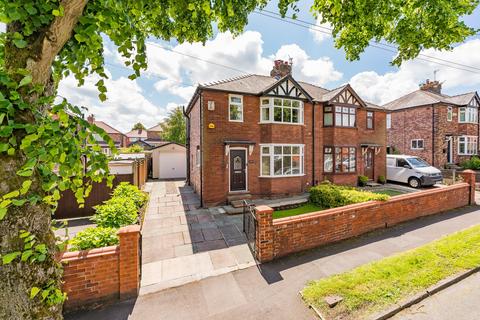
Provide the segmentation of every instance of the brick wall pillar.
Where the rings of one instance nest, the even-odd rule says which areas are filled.
[[[139,246],[140,236],[140,225],[130,225],[121,228],[118,232],[119,240],[119,292],[121,300],[137,296],[140,285],[140,250]]]
[[[273,209],[267,206],[259,206],[255,208],[257,221],[256,238],[257,258],[259,262],[265,262],[273,260],[273,244],[274,240],[273,225]]]
[[[468,169],[461,172],[460,173],[460,174],[464,180],[464,181],[470,185],[470,198],[469,203],[470,205],[474,205],[475,203],[475,172],[469,169]]]

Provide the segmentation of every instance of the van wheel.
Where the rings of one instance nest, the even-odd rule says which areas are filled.
[[[421,187],[421,182],[418,178],[414,177],[411,177],[408,181],[409,186],[413,188],[417,188]]]

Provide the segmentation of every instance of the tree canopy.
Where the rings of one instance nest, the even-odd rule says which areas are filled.
[[[141,123],[139,122],[135,124],[132,128],[132,130],[146,130],[146,127]]]
[[[186,120],[183,111],[182,107],[179,106],[170,112],[167,118],[161,123],[162,130],[162,139],[166,141],[174,142],[185,145],[186,141]]]

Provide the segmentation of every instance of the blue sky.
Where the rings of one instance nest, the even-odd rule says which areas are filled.
[[[148,47],[149,68],[140,79],[132,81],[125,78],[131,73],[124,66],[113,45],[107,40],[105,44],[106,67],[111,75],[106,84],[109,91],[109,100],[102,104],[97,100],[94,86],[95,78],[90,79],[83,88],[77,88],[74,79],[67,79],[60,85],[60,93],[75,103],[89,108],[90,113],[123,131],[128,131],[134,123],[139,121],[150,127],[161,121],[173,107],[187,103],[197,84],[241,75],[245,73],[269,74],[273,59],[293,57],[294,68],[293,75],[297,79],[307,81],[331,89],[348,82],[352,85],[362,98],[378,104],[385,103],[418,88],[418,84],[427,78],[433,79],[433,70],[438,69],[438,79],[444,81],[444,92],[451,95],[478,89],[480,82],[480,72],[474,73],[436,64],[428,61],[415,60],[404,63],[400,68],[389,65],[394,53],[371,47],[364,52],[359,61],[351,62],[345,59],[343,50],[334,49],[332,38],[304,27],[252,13],[244,33],[235,39],[229,34],[217,34],[203,46],[199,44],[178,44],[174,41],[168,42],[152,39]],[[425,51],[428,55],[480,68],[480,37],[473,37],[450,52]],[[299,3],[300,9],[299,19],[315,23],[315,19],[309,11],[309,2],[303,1]],[[473,15],[465,18],[467,24],[480,29],[480,8]],[[236,71],[185,56],[189,55],[244,71]],[[266,9],[278,12],[275,4],[271,2]],[[163,49],[162,45],[182,54]]]

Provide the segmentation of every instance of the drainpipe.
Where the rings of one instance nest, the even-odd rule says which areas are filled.
[[[315,184],[315,102],[312,102],[312,182],[311,186],[314,186]]]
[[[183,108],[183,114],[186,119],[186,143],[187,155],[186,159],[187,171],[187,179],[186,181],[187,185],[190,185],[190,177],[191,173],[190,166],[190,157],[191,153],[190,138],[190,117],[186,114],[185,107],[184,105]]]
[[[204,206],[203,201],[203,165],[204,161],[203,152],[203,127],[204,129],[203,122],[203,93],[200,93],[200,145],[200,204],[202,208]]]
[[[432,104],[432,165],[435,166],[435,121],[434,117],[435,115],[434,108],[434,104]]]

